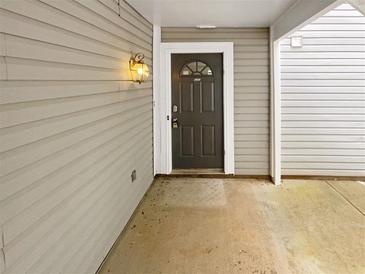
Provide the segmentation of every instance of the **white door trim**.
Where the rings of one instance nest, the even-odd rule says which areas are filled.
[[[155,140],[159,143],[160,150],[153,153],[156,160],[156,172],[160,174],[170,174],[172,171],[172,155],[171,118],[171,54],[178,53],[223,53],[223,102],[224,136],[224,170],[225,174],[234,174],[234,85],[233,52],[233,42],[196,42],[192,43],[186,42],[181,43],[160,43],[160,85],[159,95],[156,99],[156,105],[160,108],[155,112],[160,118],[156,119],[155,130],[160,132],[159,140]]]

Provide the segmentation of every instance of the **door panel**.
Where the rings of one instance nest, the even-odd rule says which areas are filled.
[[[203,112],[214,112],[215,110],[215,98],[214,87],[214,83],[213,81],[211,82],[204,82],[202,83],[202,87],[200,91],[200,111]]]
[[[202,155],[205,156],[214,156],[215,154],[215,146],[216,148],[215,139],[215,125],[202,125],[201,129],[201,139]]]
[[[179,105],[180,105],[179,109],[181,110],[180,113],[189,112],[193,112],[194,110],[194,88],[193,83],[183,81],[179,83]]]
[[[173,168],[223,168],[223,99],[222,54],[172,54],[172,138]]]
[[[183,125],[185,126],[180,126],[180,138],[181,146],[180,155],[181,157],[186,156],[193,156],[194,154],[194,128],[193,126],[189,126]]]

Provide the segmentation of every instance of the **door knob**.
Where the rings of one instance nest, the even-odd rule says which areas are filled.
[[[177,118],[173,118],[172,121],[172,128],[178,128],[179,127],[178,123],[178,119]]]

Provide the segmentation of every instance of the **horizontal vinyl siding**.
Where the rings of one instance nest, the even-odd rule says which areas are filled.
[[[249,175],[269,175],[269,47],[268,49],[269,33],[267,28],[227,28],[211,30],[200,30],[192,28],[162,28],[162,42],[234,42],[234,77],[235,85],[234,89],[235,141],[235,169],[236,174]]]
[[[303,48],[290,48],[290,39],[286,39],[281,43],[282,101],[282,166],[284,175],[310,175],[365,176],[365,17],[349,5],[345,4],[324,15],[294,34],[303,36]]]
[[[0,3],[0,77],[1,81],[0,98],[0,155],[1,159],[0,190],[0,219],[1,239],[0,273],[94,273],[104,258],[126,223],[153,179],[152,152],[152,80],[139,85],[129,82],[128,63],[131,53],[141,52],[145,54],[147,64],[152,64],[152,26],[124,2],[111,0],[90,1],[76,0],[17,1],[5,0]],[[132,185],[130,175],[135,168],[137,172],[137,179]]]

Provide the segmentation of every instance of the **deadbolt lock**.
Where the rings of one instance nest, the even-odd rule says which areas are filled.
[[[179,127],[178,123],[178,119],[177,118],[173,118],[172,121],[172,128],[178,128]]]

